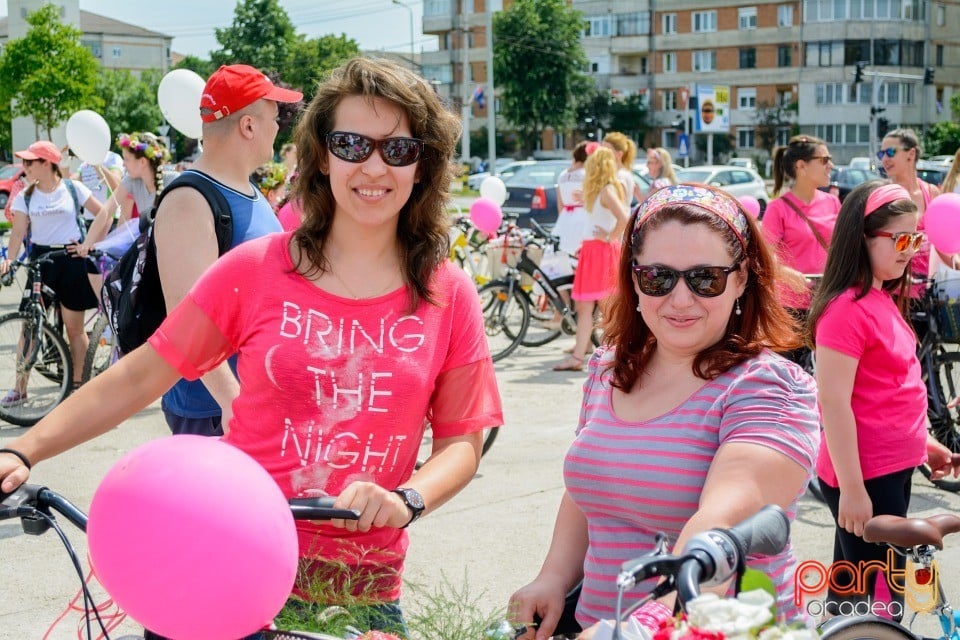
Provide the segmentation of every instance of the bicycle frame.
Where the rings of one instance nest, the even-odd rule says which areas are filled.
[[[528,255],[526,247],[524,247],[516,267],[508,269],[506,279],[511,295],[514,287],[521,283],[518,276],[522,274],[530,276],[534,282],[534,286],[539,286],[547,296],[552,305],[561,313],[563,326],[566,333],[573,334],[576,329],[576,322],[575,311],[571,302],[566,301],[557,289],[553,281]]]

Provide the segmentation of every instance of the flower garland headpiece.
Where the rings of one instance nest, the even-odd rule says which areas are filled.
[[[254,179],[264,196],[270,191],[284,184],[286,179],[286,167],[283,163],[269,162],[259,167],[254,174]]]
[[[170,160],[170,156],[169,152],[160,140],[151,134],[150,138],[139,132],[135,132],[128,134],[120,134],[117,138],[117,145],[123,149],[128,149],[132,152],[140,154],[152,161],[159,158],[161,162],[166,162]]]

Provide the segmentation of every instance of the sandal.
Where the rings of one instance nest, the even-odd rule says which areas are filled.
[[[589,355],[596,349],[592,343],[588,345],[586,350],[586,354]],[[563,350],[563,353],[568,354],[573,354],[575,350],[575,345],[570,347]]]
[[[584,358],[578,357],[574,355],[570,355],[561,363],[553,367],[553,371],[583,371]]]

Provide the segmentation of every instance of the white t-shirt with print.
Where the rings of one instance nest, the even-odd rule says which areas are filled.
[[[31,239],[33,243],[46,246],[70,244],[80,240],[80,229],[78,225],[77,214],[73,200],[62,179],[56,189],[50,193],[46,193],[35,187],[33,191],[28,212],[25,200],[26,188],[18,193],[11,208],[12,212],[30,215]],[[76,189],[81,208],[91,195],[90,190],[79,181],[71,181]]]

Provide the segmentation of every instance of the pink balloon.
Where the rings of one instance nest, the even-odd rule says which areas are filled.
[[[940,195],[933,199],[927,207],[923,217],[924,230],[933,246],[942,253],[951,254],[960,252],[960,194],[954,193],[947,193]]]
[[[265,627],[279,611],[292,591],[298,562],[298,540],[291,511],[279,487],[262,466],[239,449],[213,438],[185,435],[156,439],[129,452],[112,467],[97,489],[90,508],[88,528],[90,560],[103,587],[132,618],[154,632],[170,638],[206,638],[212,640],[235,640]]]
[[[476,228],[486,233],[491,234],[495,233],[499,228],[502,221],[502,212],[499,204],[489,199],[481,197],[475,200],[470,207],[470,219]]]
[[[755,197],[748,195],[744,195],[739,198],[739,201],[742,207],[755,219],[757,219],[760,213],[760,203]]]

